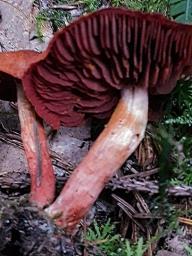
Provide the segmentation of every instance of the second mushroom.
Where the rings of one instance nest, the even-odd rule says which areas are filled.
[[[18,111],[21,129],[21,135],[26,158],[27,162],[31,181],[30,198],[30,202],[41,208],[42,208],[48,205],[53,201],[55,194],[55,178],[51,160],[49,156],[49,152],[47,144],[47,140],[42,121],[36,114],[32,106],[27,99],[23,91],[22,80],[23,75],[32,63],[39,61],[43,56],[35,51],[25,50],[13,52],[0,52],[0,100],[17,101],[18,107]]]

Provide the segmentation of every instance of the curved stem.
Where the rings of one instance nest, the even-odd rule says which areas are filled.
[[[67,230],[68,232],[72,232],[76,226],[89,210],[108,181],[129,156],[134,152],[144,135],[147,122],[148,108],[148,94],[147,89],[139,88],[130,88],[122,90],[122,96],[109,122],[103,131],[97,139],[86,156],[74,171],[58,197],[54,203],[45,210],[49,216],[56,219],[56,223]]]
[[[23,91],[22,87],[19,85],[17,85],[17,95],[18,109],[20,121],[21,129],[21,135],[26,156],[28,164],[31,181],[31,193],[30,198],[31,202],[42,208],[46,206],[53,201],[55,193],[55,178],[51,160],[49,156],[46,137],[45,133],[44,128],[41,122],[37,117],[32,107],[26,98]]]

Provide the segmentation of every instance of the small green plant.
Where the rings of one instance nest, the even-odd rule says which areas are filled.
[[[168,0],[112,0],[111,2],[112,6],[117,7],[124,6],[131,9],[143,11],[150,12],[157,12],[165,14],[163,15],[168,15],[168,10],[169,4]]]
[[[167,124],[174,124],[192,126],[192,81],[190,80],[186,81],[185,80],[178,82],[177,86],[171,95],[169,102],[167,114],[167,120],[164,122]]]
[[[192,87],[192,83],[189,79],[189,81],[180,81],[175,89],[171,95],[168,102],[166,110],[165,121],[164,120],[165,127],[171,127],[172,135],[177,143],[172,148],[172,155],[174,158],[173,170],[175,174],[171,181],[173,185],[177,185],[181,184],[192,185],[192,160],[191,156],[192,150],[192,140],[190,135],[192,127]]]
[[[102,224],[99,228],[98,222],[94,221],[93,226],[93,228],[89,228],[87,233],[86,236],[86,240],[90,242],[90,243],[98,246],[103,252],[107,253],[107,255],[112,256],[116,256],[115,251],[119,250],[118,249],[119,244],[120,236],[116,234],[114,234],[115,227],[114,225],[110,223],[110,218],[103,226]]]
[[[99,2],[101,1],[95,0],[84,0],[82,1],[84,5],[87,12],[89,12],[96,11],[99,7],[101,3]]]
[[[176,175],[176,177],[171,180],[171,184],[174,185],[181,185],[183,184],[191,186],[192,182],[192,166],[191,159],[187,157],[188,158],[184,158],[182,161],[178,161],[176,166],[175,166],[173,170]]]
[[[43,36],[44,24],[49,21],[52,26],[54,32],[56,31],[63,26],[67,25],[71,20],[71,16],[69,12],[61,10],[48,9],[44,9],[39,12],[35,19],[36,30],[37,36],[42,42],[43,40]],[[62,2],[63,1],[59,1],[60,5]]]
[[[115,234],[115,225],[110,223],[110,219],[103,225],[99,226],[96,220],[93,224],[93,228],[89,228],[87,232],[85,240],[89,243],[88,244],[96,246],[100,248],[103,253],[108,256],[120,256],[118,255],[125,256],[142,256],[147,249],[147,245],[144,244],[143,239],[144,238],[140,238],[136,244],[130,244],[129,240],[123,239],[119,236],[121,235]]]
[[[160,196],[162,191],[162,198],[165,198],[165,190],[167,186],[172,185],[192,185],[192,160],[191,156],[192,144],[192,138],[188,137],[188,135],[184,125],[178,124],[180,125],[170,124],[167,128],[166,125],[160,127],[159,130],[156,130],[155,141],[159,146],[159,160],[160,172],[159,170]]]
[[[142,10],[142,1],[130,0],[131,1],[125,0],[112,0],[111,3],[113,7],[118,7],[125,6],[125,7],[137,10]]]
[[[144,6],[143,7],[143,11],[150,12],[156,12],[161,13],[167,16],[168,16],[169,8],[169,1],[167,0],[144,0],[143,2]]]
[[[147,246],[144,244],[143,239],[144,238],[140,238],[136,244],[131,245],[129,241],[127,239],[125,242],[125,247],[124,252],[125,250],[124,256],[143,256],[144,252],[147,250]]]
[[[185,249],[186,251],[188,256],[192,256],[192,247],[187,245],[186,244]]]

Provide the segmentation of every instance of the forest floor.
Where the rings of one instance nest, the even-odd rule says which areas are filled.
[[[0,252],[0,256],[12,255],[17,256],[39,256],[48,255],[52,256],[69,255],[100,256],[104,255],[109,256],[143,256],[188,256],[192,255],[192,141],[190,137],[192,131],[191,124],[172,122],[171,127],[167,125],[165,119],[172,120],[174,111],[182,112],[169,105],[165,117],[157,123],[148,123],[144,139],[137,149],[118,171],[105,187],[97,201],[81,224],[78,231],[73,237],[69,237],[50,220],[43,211],[31,205],[28,201],[28,197],[30,189],[30,180],[20,135],[20,127],[16,103],[0,101]],[[40,52],[45,48],[56,30],[61,26],[67,25],[71,21],[88,12],[100,8],[107,7],[113,3],[106,1],[66,1],[0,0],[0,42],[1,52],[23,49],[32,49]],[[87,153],[91,145],[104,126],[103,122],[94,119],[89,121],[83,126],[76,128],[61,127],[56,133],[48,137],[51,156],[57,181],[57,192],[58,194],[75,167]],[[168,101],[179,103],[176,99],[179,88],[187,81],[182,81]],[[162,155],[163,150],[168,152],[167,156]],[[124,1],[113,1],[120,4]]]

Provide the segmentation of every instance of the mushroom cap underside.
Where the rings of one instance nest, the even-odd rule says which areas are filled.
[[[60,124],[68,126],[75,126],[81,124],[87,116],[93,116],[99,118],[108,118],[112,112],[118,101],[121,89],[130,86],[142,86],[149,90],[150,94],[167,94],[171,92],[183,72],[191,70],[192,58],[192,26],[180,24],[169,20],[158,14],[149,14],[116,8],[108,8],[93,13],[83,17],[56,33],[44,54],[44,58],[32,65],[25,74],[22,81],[26,95],[40,116],[49,124],[54,128],[58,128]]]

